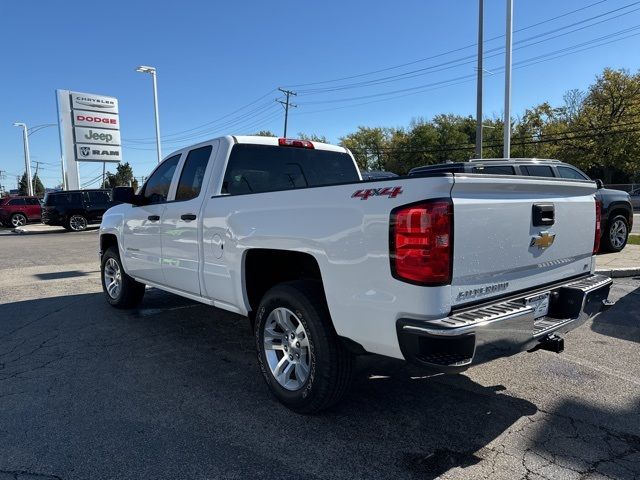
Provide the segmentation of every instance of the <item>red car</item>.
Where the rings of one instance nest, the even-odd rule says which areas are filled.
[[[21,196],[10,196],[0,199],[0,224],[12,228],[23,226],[30,222],[41,222],[41,203],[37,197]]]

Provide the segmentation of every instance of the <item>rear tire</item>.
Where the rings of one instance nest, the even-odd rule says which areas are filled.
[[[71,214],[65,223],[64,228],[69,231],[73,231],[78,232],[86,230],[88,223],[86,217],[80,214]]]
[[[145,285],[134,280],[133,278],[126,274],[122,266],[117,247],[111,247],[106,250],[102,257],[101,266],[101,281],[104,293],[107,300],[111,305],[117,308],[126,309],[135,307],[142,301],[145,291]]]
[[[295,281],[276,285],[264,295],[257,312],[254,329],[259,365],[264,378],[272,394],[289,409],[302,414],[312,414],[332,406],[339,402],[348,388],[352,377],[353,356],[343,345],[333,327],[320,282],[312,281]]]
[[[617,215],[608,222],[606,231],[604,233],[603,243],[606,251],[611,252],[620,252],[626,245],[628,240],[629,230],[628,220],[622,215]]]

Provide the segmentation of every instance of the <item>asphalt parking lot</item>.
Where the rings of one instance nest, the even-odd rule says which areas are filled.
[[[263,478],[271,479],[382,478],[628,479],[640,477],[640,280],[631,278],[617,279],[611,293],[616,306],[566,337],[566,351],[560,355],[542,351],[503,359],[456,376],[430,376],[414,368],[373,358],[364,362],[346,400],[333,410],[314,417],[293,415],[271,398],[259,374],[247,321],[237,316],[151,289],[139,309],[127,312],[114,310],[103,300],[99,282],[96,230],[87,232],[0,236],[0,479],[178,479]]]

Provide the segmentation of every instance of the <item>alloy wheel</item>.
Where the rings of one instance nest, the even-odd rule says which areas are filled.
[[[618,219],[612,223],[609,233],[610,243],[615,249],[619,249],[623,247],[626,241],[627,237],[627,227],[624,221]]]
[[[27,221],[26,217],[22,214],[14,214],[11,219],[11,223],[13,227],[20,227],[26,225]]]
[[[109,258],[105,263],[104,270],[104,282],[107,292],[111,298],[116,299],[120,293],[122,282],[122,276],[120,267],[117,261],[113,258]]]
[[[264,324],[263,333],[264,350],[271,373],[280,386],[291,391],[296,391],[303,387],[310,373],[310,347],[307,333],[300,319],[289,309],[281,307],[273,310],[268,317]]]
[[[72,215],[69,221],[69,224],[72,230],[76,231],[80,231],[85,230],[87,226],[87,222],[85,218],[83,216],[79,215]]]

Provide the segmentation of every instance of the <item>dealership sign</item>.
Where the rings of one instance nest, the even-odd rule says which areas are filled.
[[[119,129],[119,120],[118,115],[115,115],[103,113],[99,113],[88,111],[74,110],[73,123],[76,126],[100,128],[106,128]]]
[[[120,162],[122,159],[118,100],[114,97],[63,90],[57,90],[58,117],[61,149],[66,172],[65,177],[67,188],[72,189],[80,188],[77,162]]]
[[[121,150],[119,146],[91,145],[86,145],[76,144],[76,157],[81,161],[97,161],[116,162],[121,160]]]

